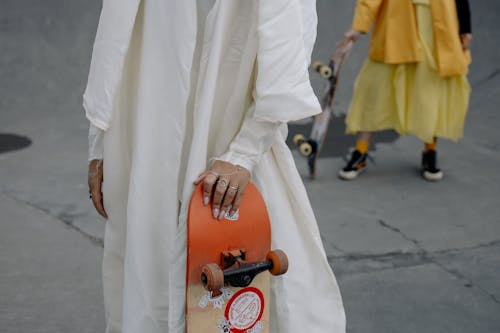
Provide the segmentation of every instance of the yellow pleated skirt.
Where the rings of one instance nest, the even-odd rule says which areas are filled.
[[[434,137],[445,138],[455,141],[463,137],[463,131],[470,95],[470,87],[466,76],[442,77],[438,74],[434,43],[431,11],[427,0],[414,0],[421,45],[422,59],[419,63],[392,65],[366,60],[355,83],[353,97],[346,120],[346,133],[353,134],[366,131],[370,132],[388,129],[392,129],[402,134],[413,134],[425,142],[432,142]]]

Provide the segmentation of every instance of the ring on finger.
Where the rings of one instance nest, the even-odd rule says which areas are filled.
[[[217,185],[224,188],[227,188],[228,184],[228,181],[225,179],[219,179]]]
[[[229,185],[229,188],[236,191],[240,188],[237,186],[236,186]]]

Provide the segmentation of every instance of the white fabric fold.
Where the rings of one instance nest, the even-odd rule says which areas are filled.
[[[93,50],[87,85],[83,97],[83,106],[89,121],[102,130],[108,129],[117,101],[123,77],[125,63],[131,41],[131,37],[139,6],[143,0],[104,0]],[[170,73],[173,82],[177,81],[181,84],[188,85],[189,72],[192,62],[193,51],[196,38],[196,1],[190,0],[184,0],[169,4],[172,14],[168,19],[167,25],[173,29],[166,30],[164,38],[176,47],[171,49],[176,52],[176,57],[178,61],[178,70]]]
[[[274,142],[277,133],[281,125],[284,125],[284,123],[266,121],[255,118],[255,108],[253,104],[249,110],[237,135],[231,142],[228,151],[217,159],[241,166],[252,172],[254,168],[259,162],[264,154],[269,151]]]
[[[97,127],[92,123],[90,123],[89,130],[88,141],[89,147],[88,156],[88,160],[91,161],[97,159],[103,159],[103,145],[104,131]]]
[[[125,58],[130,44],[130,40],[139,5],[141,0],[104,0],[96,36],[86,90],[84,94],[83,103],[87,117],[95,126],[104,130],[108,128],[112,113],[113,105],[122,77]]]
[[[258,72],[256,84],[256,117],[271,121],[292,121],[312,116],[321,112],[320,106],[310,84],[308,69],[312,48],[311,40],[315,39],[315,34],[311,33],[311,26],[316,27],[316,21],[311,14],[312,2],[308,0],[309,6],[302,7],[300,0],[260,0],[258,15],[258,36],[259,44],[257,57],[258,67]],[[308,30],[304,29],[304,24],[309,24]],[[304,12],[303,8],[310,8]]]
[[[285,122],[305,118],[321,112],[321,108],[311,88],[307,69],[316,35],[317,19],[315,13],[315,0],[258,0],[258,10],[253,15],[257,15],[258,25],[258,33],[248,36],[248,42],[259,46],[254,50],[258,65],[258,71],[256,85],[256,117],[273,122]],[[84,94],[83,103],[87,118],[97,127],[106,130],[109,126],[123,75],[124,66],[132,32],[140,0],[104,0],[92,57],[87,86]],[[183,1],[178,4],[177,15],[170,18],[172,26],[178,26],[174,33],[167,36],[178,49],[179,65],[181,69],[189,68],[191,64],[193,45],[196,39],[195,27],[189,28],[189,22],[193,22],[194,5],[192,1]],[[223,10],[240,5],[227,1],[220,1],[219,7]],[[180,82],[186,80],[179,77]]]
[[[109,216],[106,226],[103,266],[103,279],[108,333],[185,333],[185,283],[187,207],[193,190],[193,180],[206,168],[213,157],[224,157],[253,168],[253,179],[265,198],[271,218],[273,247],[286,249],[290,262],[290,270],[285,276],[272,279],[271,333],[286,333],[302,331],[345,333],[345,320],[340,293],[324,252],[313,212],[291,154],[285,143],[285,121],[306,117],[321,110],[309,84],[307,67],[312,47],[316,20],[313,0],[216,0],[214,5],[208,0],[141,0],[136,11],[137,0],[104,0],[108,10],[103,10],[98,36],[100,46],[95,48],[85,98],[87,116],[96,127],[104,130],[104,204]],[[118,46],[106,45],[107,36],[117,36]]]

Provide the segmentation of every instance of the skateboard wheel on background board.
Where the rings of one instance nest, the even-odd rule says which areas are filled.
[[[311,144],[307,142],[302,142],[299,147],[299,151],[304,157],[308,157],[312,153],[313,149]]]
[[[323,65],[325,64],[320,61],[314,61],[311,66],[313,70],[317,71],[318,73],[319,71],[319,69],[323,66],[325,66]]]
[[[216,291],[221,289],[224,285],[224,274],[221,268],[217,264],[213,264],[204,265],[202,268],[201,280],[204,287],[209,291]]]
[[[304,135],[300,134],[295,134],[297,135],[294,135],[293,139],[293,143],[298,146],[299,145],[305,141],[305,139]]]
[[[284,251],[278,249],[269,252],[266,257],[266,259],[272,262],[272,268],[270,269],[269,270],[271,274],[277,276],[277,275],[281,275],[286,273],[288,269],[288,260],[287,256]]]
[[[332,75],[332,68],[331,70],[330,66],[324,65],[322,65],[319,69],[318,71],[321,76],[326,79],[329,79]]]

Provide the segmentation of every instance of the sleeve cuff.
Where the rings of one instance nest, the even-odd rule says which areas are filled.
[[[360,15],[355,15],[355,17],[352,24],[352,29],[359,31],[363,33],[368,33],[370,30],[373,21],[369,18],[368,17],[364,18],[361,18]]]
[[[104,131],[100,129],[91,123],[89,130],[88,142],[89,142],[88,160],[91,161],[97,159],[103,159],[103,141]]]
[[[238,153],[232,151],[228,151],[221,156],[217,158],[216,159],[216,160],[220,160],[231,163],[231,164],[238,165],[245,168],[246,169],[251,173],[252,173],[253,169],[258,162],[250,157],[246,155]]]
[[[382,3],[382,0],[358,0],[355,9],[353,21],[352,25],[352,29],[365,33],[369,32],[377,14]]]

